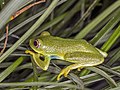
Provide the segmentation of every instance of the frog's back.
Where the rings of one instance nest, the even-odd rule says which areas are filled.
[[[93,46],[86,41],[82,39],[79,40],[75,39],[65,39],[57,37],[49,36],[50,37],[45,36],[47,37],[43,37],[41,38],[44,43],[45,48],[46,52],[54,54],[54,53],[57,54],[55,53],[60,54],[64,54],[70,52],[85,52],[100,53],[93,47],[95,46]]]

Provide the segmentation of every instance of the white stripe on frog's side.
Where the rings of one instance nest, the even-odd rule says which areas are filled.
[[[63,61],[63,58],[53,55],[51,55],[50,58],[53,59],[62,59]]]

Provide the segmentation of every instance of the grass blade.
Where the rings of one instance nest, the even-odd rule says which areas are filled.
[[[36,22],[23,36],[9,49],[0,57],[0,63],[6,59],[15,49],[16,51],[16,48],[20,45],[33,33],[44,21],[50,14],[56,6],[59,0],[55,0],[55,2],[54,0],[45,12]]]
[[[107,42],[103,45],[101,49],[105,51],[108,51],[118,38],[119,38],[120,34],[120,24],[118,27],[114,32]]]
[[[112,30],[115,25],[120,21],[119,14],[120,16],[120,10],[116,15],[116,16],[111,19],[100,31],[101,32],[97,33],[97,34],[90,42],[95,45],[93,46],[96,46],[101,39],[111,30]]]
[[[19,58],[11,65],[1,73],[0,74],[0,82],[2,82],[9,74],[15,70],[17,66],[21,64],[26,57],[21,57]]]
[[[102,13],[97,17],[89,24],[81,31],[80,32],[80,33],[75,36],[76,39],[83,38],[85,36],[93,29],[103,20],[110,14],[120,6],[120,1],[119,0],[117,1],[109,7]]]
[[[7,6],[0,12],[0,29],[8,22],[12,14],[18,10],[18,8],[19,10],[21,6],[26,3],[33,1],[34,0],[12,0],[7,4],[9,5],[5,5]]]
[[[100,75],[104,77],[111,87],[116,87],[117,85],[113,79],[106,73],[102,70],[99,69],[95,67],[87,67],[87,69],[95,72]]]

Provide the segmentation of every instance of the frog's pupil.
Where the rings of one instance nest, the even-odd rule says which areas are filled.
[[[38,41],[36,39],[34,42],[34,46],[37,46],[38,45]]]

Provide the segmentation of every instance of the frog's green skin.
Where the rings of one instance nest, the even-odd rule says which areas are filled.
[[[51,36],[49,32],[42,32],[40,36],[36,38],[32,39],[31,39],[29,43],[31,48],[35,51],[35,53],[31,51],[27,50],[26,49],[26,53],[28,53],[32,55],[34,59],[34,60],[38,66],[44,70],[47,70],[50,62],[50,60],[54,58],[63,60],[74,63],[74,64],[71,65],[62,70],[58,76],[57,80],[59,80],[60,76],[63,75],[66,77],[70,70],[75,69],[80,69],[84,67],[91,66],[99,65],[100,64],[104,62],[104,57],[108,56],[107,55],[107,53],[103,52],[99,49],[96,48],[86,41],[82,39],[78,40],[74,39],[64,39],[59,37]],[[40,59],[41,54],[42,55],[44,55],[45,59],[44,61]]]

